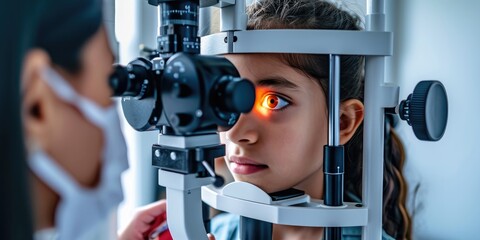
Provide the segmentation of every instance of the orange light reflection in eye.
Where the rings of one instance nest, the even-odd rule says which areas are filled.
[[[256,98],[253,111],[258,115],[263,118],[267,118],[270,117],[271,113],[268,109],[262,106],[262,104],[264,100],[264,96],[269,90],[265,88],[261,87],[257,87],[256,90]]]

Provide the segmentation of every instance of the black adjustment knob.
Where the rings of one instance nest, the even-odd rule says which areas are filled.
[[[229,112],[244,113],[251,111],[255,101],[255,88],[253,84],[249,81],[245,79],[237,78],[230,76],[224,76],[228,79],[224,79],[220,80],[218,90],[214,93],[216,93],[215,104],[223,111]]]
[[[218,175],[215,175],[213,185],[217,188],[218,188],[224,185],[225,181],[225,180],[222,176]]]
[[[202,160],[202,164],[205,168],[210,176],[214,178],[213,185],[218,188],[224,185],[225,181],[225,179],[221,176],[216,174],[215,172],[208,162],[204,160],[203,162]]]
[[[411,125],[415,134],[418,139],[428,141],[437,141],[442,138],[446,128],[448,113],[448,101],[446,91],[442,83],[434,80],[422,81],[417,84],[412,94],[410,94],[406,100],[401,101],[398,112],[402,120],[406,120],[409,125]]]

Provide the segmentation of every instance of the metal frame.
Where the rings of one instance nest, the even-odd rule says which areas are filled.
[[[167,220],[170,231],[174,239],[198,239],[207,240],[207,233],[203,225],[203,221],[201,195],[201,187],[212,184],[214,179],[210,177],[199,178],[196,174],[182,174],[175,172],[159,169],[158,172],[158,185],[166,187],[167,201],[167,212],[168,216]],[[210,146],[220,144],[220,139],[218,134],[206,134],[195,136],[177,136],[159,135],[158,140],[158,145],[180,148],[200,148],[204,146]],[[171,157],[173,161],[176,159]]]
[[[295,29],[275,30],[255,30],[218,33],[202,37],[201,40],[201,54],[208,55],[217,55],[231,53],[284,53],[288,48],[288,52],[293,53],[326,54],[349,55],[365,55],[390,56],[393,52],[393,36],[391,32],[372,31],[374,32],[343,30],[315,30]]]
[[[382,233],[383,180],[384,142],[384,112],[386,107],[394,107],[398,101],[398,86],[395,99],[388,99],[387,96],[383,95],[385,82],[385,56],[366,56],[366,69],[364,99],[365,108],[364,129],[363,174],[363,187],[362,191],[363,199],[363,204],[368,208],[369,218],[367,226],[363,226],[362,240],[374,239],[381,239]],[[384,0],[367,0],[367,16],[366,20],[367,26],[367,31],[385,31],[385,15]]]
[[[191,239],[208,240],[206,231],[203,225],[202,204],[199,200],[201,195],[201,187],[212,183],[213,182],[211,178],[197,178],[196,174],[191,174],[185,175],[159,169],[158,172],[158,182],[160,186],[166,187],[167,195],[167,213],[169,213],[167,220],[171,235],[175,239]]]
[[[382,233],[383,168],[384,140],[384,109],[397,106],[399,89],[397,85],[386,85],[385,80],[385,57],[392,55],[393,49],[392,33],[385,32],[385,19],[384,0],[367,0],[366,31],[314,30],[270,30],[236,31],[234,30],[245,30],[240,23],[232,29],[221,29],[227,32],[210,35],[202,38],[201,54],[253,53],[258,52],[267,53],[299,53],[345,55],[366,55],[365,93],[364,98],[365,109],[364,130],[363,172],[362,206],[367,212],[367,223],[358,225],[363,227],[362,239],[381,239]],[[232,200],[227,198],[220,193],[212,191],[204,187],[202,191],[202,198],[213,207],[231,212],[240,213],[239,207],[232,208],[220,202],[225,201],[252,207],[248,201],[239,199]],[[338,214],[326,215],[322,226],[342,226],[348,219],[348,208],[335,208]],[[262,208],[277,207],[276,211],[270,212],[275,216],[285,209],[294,208],[295,211],[302,211],[296,207],[272,206],[266,205]],[[246,14],[240,12],[244,6],[236,7],[236,14]],[[265,216],[256,216],[261,220],[270,220]],[[322,222],[324,220],[318,219],[314,221]],[[287,214],[294,214],[292,211]],[[342,214],[344,210],[346,215]]]

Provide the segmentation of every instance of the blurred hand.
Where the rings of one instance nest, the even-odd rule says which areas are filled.
[[[132,220],[120,235],[119,238],[121,240],[141,240],[148,239],[148,236],[145,236],[152,230],[153,224],[159,222],[161,223],[166,221],[166,200],[162,200],[149,204],[138,209],[135,215]]]
[[[210,234],[207,234],[209,240],[215,240],[215,238],[213,234],[209,233]]]
[[[142,207],[138,209],[135,215],[132,220],[129,224],[120,235],[118,240],[140,240],[149,239],[149,233],[157,227],[166,222],[166,200],[161,200]],[[168,230],[158,236],[157,240],[164,239],[172,239],[172,238]],[[209,233],[207,238],[210,240],[215,240],[215,237]]]

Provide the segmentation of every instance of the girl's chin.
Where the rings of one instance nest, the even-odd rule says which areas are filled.
[[[259,179],[253,179],[246,177],[241,177],[234,175],[234,180],[236,181],[247,182],[256,186],[263,190],[263,191],[267,193],[271,193],[276,192],[281,190],[283,190],[275,186],[272,186],[271,182],[265,181],[265,178],[263,181]]]

